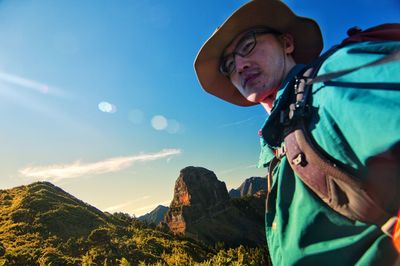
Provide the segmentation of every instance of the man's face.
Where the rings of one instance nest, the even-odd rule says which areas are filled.
[[[233,58],[236,68],[229,76],[232,83],[248,101],[256,103],[267,102],[270,98],[275,96],[276,92],[286,75],[286,52],[277,36],[273,34],[255,34],[256,44],[249,54],[245,56],[238,54],[234,54]],[[253,30],[249,30],[237,36],[229,46],[223,51],[225,56],[237,51],[238,47],[242,47],[248,43],[252,42],[246,38],[251,38],[252,34],[248,34]]]

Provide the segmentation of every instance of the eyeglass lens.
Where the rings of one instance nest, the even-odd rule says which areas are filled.
[[[228,75],[228,76],[234,71],[236,67],[235,62],[235,56],[238,55],[242,57],[244,57],[248,55],[254,48],[256,44],[255,32],[249,32],[249,33],[242,37],[242,38],[238,43],[235,48],[233,52],[228,55],[224,57],[221,63],[220,69],[223,75]]]

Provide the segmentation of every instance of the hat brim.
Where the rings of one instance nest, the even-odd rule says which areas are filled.
[[[213,34],[205,43],[201,48],[195,60],[194,67],[199,81],[204,90],[211,94],[231,103],[241,106],[249,106],[257,104],[249,101],[241,95],[239,91],[234,87],[228,78],[219,72],[220,57],[224,50],[236,36],[244,31],[254,27],[264,26],[282,33],[288,33],[293,36],[295,49],[292,55],[296,63],[306,64],[318,57],[323,47],[322,35],[319,26],[314,20],[296,15],[285,4],[278,0],[255,0],[246,4],[233,13]]]

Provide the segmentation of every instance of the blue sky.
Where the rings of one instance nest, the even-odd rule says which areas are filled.
[[[193,70],[193,61],[199,48],[220,23],[246,1],[162,1],[158,0],[114,1],[73,1],[29,0],[0,2],[0,159],[0,190],[40,180],[51,181],[70,193],[102,210],[119,211],[140,215],[160,204],[168,205],[172,198],[174,183],[181,169],[190,165],[205,167],[215,172],[228,188],[237,187],[247,177],[264,175],[266,171],[255,168],[259,149],[257,132],[266,116],[261,107],[237,107],[205,94],[199,86]],[[397,0],[327,1],[303,0],[286,2],[299,15],[312,17],[320,23],[325,42],[325,49],[343,39],[348,28],[357,25],[363,28],[386,22],[400,22],[400,4]]]

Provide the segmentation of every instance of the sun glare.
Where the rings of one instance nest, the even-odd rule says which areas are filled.
[[[116,106],[108,102],[104,101],[98,104],[98,109],[103,112],[108,113],[115,113],[117,110]]]
[[[151,123],[154,129],[158,130],[162,130],[166,129],[168,125],[168,121],[167,120],[164,116],[160,115],[157,115],[152,118]]]

